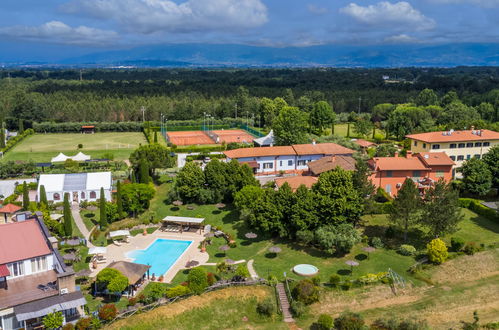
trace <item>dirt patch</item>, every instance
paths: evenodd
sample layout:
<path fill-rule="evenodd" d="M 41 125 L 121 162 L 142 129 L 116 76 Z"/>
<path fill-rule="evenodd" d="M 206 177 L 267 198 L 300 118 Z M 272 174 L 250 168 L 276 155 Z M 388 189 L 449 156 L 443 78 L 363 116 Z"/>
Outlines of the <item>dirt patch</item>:
<path fill-rule="evenodd" d="M 118 321 L 106 328 L 111 329 L 119 329 L 125 325 L 140 324 L 146 321 L 150 322 L 156 319 L 161 319 L 170 318 L 178 315 L 193 309 L 204 307 L 208 305 L 214 300 L 219 300 L 228 299 L 235 296 L 241 299 L 255 298 L 260 299 L 266 297 L 269 291 L 266 287 L 256 286 L 252 286 L 250 287 L 237 287 L 220 290 L 208 293 L 198 296 L 194 296 L 179 302 L 166 306 L 160 307 L 146 313 L 142 314 Z"/>

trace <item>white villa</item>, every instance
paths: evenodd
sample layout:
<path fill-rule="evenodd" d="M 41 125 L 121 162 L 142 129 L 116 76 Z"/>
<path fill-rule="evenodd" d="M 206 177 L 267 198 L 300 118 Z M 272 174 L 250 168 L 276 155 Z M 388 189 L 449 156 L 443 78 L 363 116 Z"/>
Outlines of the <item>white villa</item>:
<path fill-rule="evenodd" d="M 65 192 L 70 194 L 70 201 L 76 202 L 87 201 L 97 201 L 100 197 L 100 189 L 103 187 L 106 200 L 111 201 L 112 197 L 112 177 L 111 172 L 95 172 L 93 173 L 52 174 L 44 174 L 40 175 L 38 187 L 37 196 L 40 196 L 40 186 L 44 185 L 48 201 L 58 202 L 63 200 Z"/>
<path fill-rule="evenodd" d="M 235 159 L 242 163 L 248 164 L 253 170 L 256 175 L 271 175 L 280 173 L 282 170 L 286 173 L 298 173 L 308 171 L 308 163 L 326 156 L 341 155 L 347 155 L 351 156 L 355 151 L 344 147 L 334 143 L 328 143 L 316 144 L 315 142 L 310 144 L 303 144 L 288 146 L 279 146 L 235 149 L 224 152 L 228 160 Z"/>

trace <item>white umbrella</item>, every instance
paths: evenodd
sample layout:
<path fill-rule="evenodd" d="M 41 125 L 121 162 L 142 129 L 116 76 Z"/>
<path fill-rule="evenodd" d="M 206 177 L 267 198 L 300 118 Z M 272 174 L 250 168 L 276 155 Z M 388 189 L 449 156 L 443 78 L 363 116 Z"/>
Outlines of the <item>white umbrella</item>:
<path fill-rule="evenodd" d="M 107 252 L 107 248 L 105 247 L 93 247 L 89 249 L 88 253 L 89 255 L 100 254 L 106 254 Z"/>

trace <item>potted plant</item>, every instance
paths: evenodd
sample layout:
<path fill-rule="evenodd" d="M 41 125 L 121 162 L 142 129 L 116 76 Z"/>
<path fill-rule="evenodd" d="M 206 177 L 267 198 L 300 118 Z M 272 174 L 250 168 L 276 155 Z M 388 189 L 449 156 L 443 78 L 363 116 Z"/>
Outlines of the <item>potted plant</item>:
<path fill-rule="evenodd" d="M 201 246 L 201 252 L 204 252 L 202 253 L 206 252 L 206 246 L 205 241 L 202 241 Z"/>
<path fill-rule="evenodd" d="M 163 282 L 164 278 L 163 275 L 160 275 L 158 279 L 159 282 Z"/>
<path fill-rule="evenodd" d="M 147 231 L 144 227 L 143 231 L 142 235 L 143 233 L 143 236 L 145 236 L 147 235 Z"/>

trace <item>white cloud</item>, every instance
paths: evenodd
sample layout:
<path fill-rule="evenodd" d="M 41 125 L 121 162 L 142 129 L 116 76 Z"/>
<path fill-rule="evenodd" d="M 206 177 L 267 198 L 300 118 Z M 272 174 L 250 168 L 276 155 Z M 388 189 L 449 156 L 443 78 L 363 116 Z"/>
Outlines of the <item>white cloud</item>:
<path fill-rule="evenodd" d="M 395 35 L 387 37 L 384 40 L 385 42 L 390 43 L 398 44 L 405 43 L 416 43 L 420 41 L 406 34 L 397 34 L 399 35 Z"/>
<path fill-rule="evenodd" d="M 383 1 L 374 5 L 362 6 L 352 3 L 340 9 L 341 13 L 348 15 L 360 22 L 368 25 L 391 26 L 396 24 L 402 27 L 406 27 L 415 28 L 419 30 L 425 30 L 435 28 L 435 21 L 432 19 L 425 16 L 418 10 L 412 7 L 410 3 L 404 1 L 393 3 Z"/>
<path fill-rule="evenodd" d="M 111 19 L 116 21 L 125 29 L 131 32 L 146 34 L 158 32 L 231 31 L 235 29 L 242 29 L 260 26 L 268 21 L 266 6 L 259 0 L 188 0 L 179 4 L 169 0 L 76 0 L 61 7 L 63 11 L 76 14 L 86 14 L 101 19 Z"/>
<path fill-rule="evenodd" d="M 119 36 L 116 32 L 108 30 L 103 30 L 84 26 L 72 27 L 60 21 L 51 21 L 38 26 L 26 26 L 22 25 L 2 27 L 0 29 L 0 35 L 11 38 L 33 41 L 47 41 L 57 43 L 85 46 L 101 46 L 108 45 L 109 42 L 114 40 Z"/>
<path fill-rule="evenodd" d="M 314 4 L 308 4 L 307 8 L 309 12 L 310 12 L 317 15 L 323 15 L 328 13 L 329 11 L 327 8 L 318 6 Z"/>
<path fill-rule="evenodd" d="M 490 8 L 499 6 L 499 0 L 429 0 L 434 3 L 453 4 L 465 3 L 470 4 L 476 5 L 481 7 Z"/>

